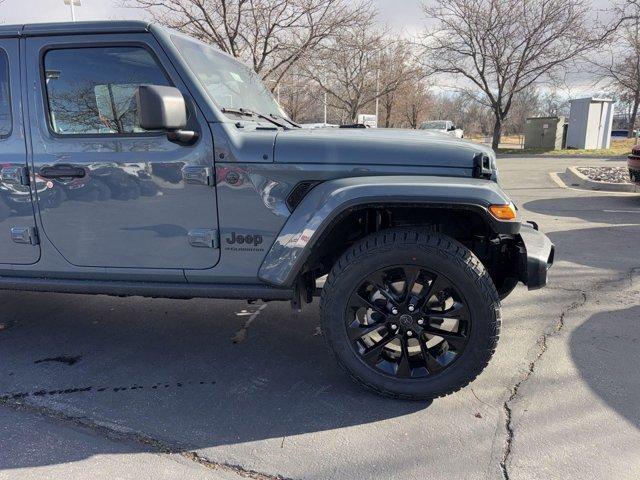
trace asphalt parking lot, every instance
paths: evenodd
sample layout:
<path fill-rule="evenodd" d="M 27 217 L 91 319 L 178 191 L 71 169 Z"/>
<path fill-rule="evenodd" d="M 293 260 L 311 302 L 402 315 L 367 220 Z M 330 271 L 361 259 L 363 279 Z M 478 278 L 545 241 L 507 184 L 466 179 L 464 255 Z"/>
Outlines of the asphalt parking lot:
<path fill-rule="evenodd" d="M 326 352 L 319 328 L 317 303 L 294 315 L 286 303 L 248 305 L 244 302 L 199 300 L 179 301 L 0 292 L 0 479 L 90 478 L 95 479 L 185 478 L 222 479 L 258 478 L 325 479 L 501 479 L 640 478 L 640 296 L 640 195 L 588 192 L 559 187 L 548 174 L 571 165 L 624 165 L 622 161 L 538 158 L 504 158 L 499 161 L 503 184 L 528 219 L 536 221 L 557 245 L 557 253 L 548 288 L 530 293 L 520 286 L 503 304 L 503 330 L 496 355 L 482 375 L 463 391 L 428 404 L 381 399 L 350 382 Z"/>

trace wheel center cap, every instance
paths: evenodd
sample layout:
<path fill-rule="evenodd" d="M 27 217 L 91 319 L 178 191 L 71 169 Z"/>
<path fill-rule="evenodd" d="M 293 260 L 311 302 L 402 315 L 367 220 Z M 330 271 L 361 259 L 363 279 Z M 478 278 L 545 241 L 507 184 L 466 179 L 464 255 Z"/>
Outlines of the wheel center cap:
<path fill-rule="evenodd" d="M 413 317 L 408 314 L 404 314 L 400 316 L 399 320 L 401 324 L 405 327 L 409 327 L 413 325 Z"/>

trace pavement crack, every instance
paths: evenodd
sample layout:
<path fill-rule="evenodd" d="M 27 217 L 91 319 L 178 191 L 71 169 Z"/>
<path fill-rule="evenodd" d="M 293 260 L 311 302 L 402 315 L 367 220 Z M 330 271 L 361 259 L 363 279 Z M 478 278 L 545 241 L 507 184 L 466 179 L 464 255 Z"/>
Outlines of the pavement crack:
<path fill-rule="evenodd" d="M 222 470 L 235 473 L 240 476 L 256 480 L 292 480 L 292 479 L 278 475 L 272 475 L 266 474 L 252 470 L 248 470 L 240 466 L 231 464 L 214 462 L 199 454 L 193 451 L 188 451 L 184 452 L 178 452 L 179 455 L 203 466 L 209 468 L 216 470 Z"/>
<path fill-rule="evenodd" d="M 502 407 L 505 417 L 504 425 L 506 433 L 506 437 L 503 448 L 502 457 L 500 461 L 500 466 L 504 480 L 510 480 L 508 465 L 512 449 L 513 440 L 515 433 L 512 417 L 513 413 L 511 405 L 519 395 L 519 391 L 522 386 L 531 376 L 535 371 L 536 364 L 546 352 L 548 347 L 548 339 L 562 331 L 565 325 L 565 317 L 569 312 L 585 305 L 588 299 L 586 290 L 574 289 L 556 286 L 550 286 L 549 289 L 554 290 L 561 290 L 573 293 L 578 293 L 578 298 L 563 308 L 558 316 L 551 326 L 538 338 L 537 343 L 538 348 L 533 360 L 529 363 L 528 367 L 511 389 L 508 399 L 504 402 Z M 640 267 L 633 267 L 620 277 L 610 280 L 599 282 L 590 288 L 589 293 L 593 293 L 611 285 L 619 284 L 621 282 L 628 282 L 632 284 L 635 276 L 640 272 Z"/>
<path fill-rule="evenodd" d="M 568 312 L 584 305 L 587 301 L 587 294 L 583 291 L 579 291 L 580 298 L 562 309 L 558 317 L 551 327 L 537 339 L 538 350 L 533 360 L 529 363 L 528 367 L 524 373 L 514 385 L 508 398 L 503 404 L 503 409 L 505 417 L 505 422 L 506 438 L 500 463 L 502 474 L 504 480 L 510 480 L 508 464 L 511 452 L 514 435 L 514 426 L 512 420 L 512 413 L 511 403 L 518 397 L 520 388 L 531 376 L 534 373 L 536 364 L 547 350 L 547 344 L 548 338 L 559 333 L 563 329 L 565 316 Z"/>
<path fill-rule="evenodd" d="M 198 464 L 209 469 L 232 473 L 244 478 L 256 480 L 292 480 L 291 478 L 278 475 L 272 475 L 245 468 L 239 465 L 223 462 L 217 462 L 209 459 L 197 452 L 186 447 L 160 440 L 148 435 L 111 423 L 97 421 L 87 417 L 69 415 L 49 407 L 24 403 L 17 401 L 5 401 L 0 402 L 0 406 L 4 406 L 16 410 L 40 415 L 62 423 L 85 429 L 113 441 L 126 442 L 145 446 L 150 452 L 172 456 L 178 456 Z"/>

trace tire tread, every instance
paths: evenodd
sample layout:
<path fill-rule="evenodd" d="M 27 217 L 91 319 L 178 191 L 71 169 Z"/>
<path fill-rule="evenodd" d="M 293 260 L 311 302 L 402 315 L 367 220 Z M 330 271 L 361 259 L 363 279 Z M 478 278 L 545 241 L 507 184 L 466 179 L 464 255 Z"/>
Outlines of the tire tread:
<path fill-rule="evenodd" d="M 321 312 L 328 312 L 331 304 L 338 295 L 335 288 L 336 281 L 347 269 L 355 267 L 367 258 L 401 245 L 413 245 L 423 249 L 434 249 L 447 260 L 455 263 L 477 286 L 486 304 L 494 310 L 488 345 L 481 353 L 482 361 L 473 368 L 462 382 L 448 389 L 435 391 L 428 395 L 410 395 L 398 393 L 372 384 L 354 373 L 343 363 L 325 332 L 324 337 L 330 352 L 338 364 L 353 380 L 374 392 L 390 398 L 412 400 L 424 400 L 442 397 L 458 391 L 473 381 L 488 364 L 496 350 L 500 334 L 501 320 L 497 313 L 501 307 L 499 295 L 491 278 L 481 261 L 468 249 L 456 240 L 442 234 L 414 229 L 401 228 L 380 231 L 366 237 L 350 248 L 339 258 L 329 273 L 322 291 L 320 306 Z M 323 322 L 323 329 L 328 328 L 328 322 Z"/>

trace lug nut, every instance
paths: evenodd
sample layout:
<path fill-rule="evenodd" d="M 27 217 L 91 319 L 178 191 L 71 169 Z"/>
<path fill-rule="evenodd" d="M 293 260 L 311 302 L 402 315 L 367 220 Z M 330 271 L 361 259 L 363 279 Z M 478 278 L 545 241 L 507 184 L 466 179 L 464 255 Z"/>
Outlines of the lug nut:
<path fill-rule="evenodd" d="M 391 324 L 391 326 L 390 326 L 392 330 L 396 330 L 398 328 L 396 324 Z"/>
<path fill-rule="evenodd" d="M 415 306 L 413 305 L 409 305 L 408 308 L 409 311 L 412 312 L 415 310 Z"/>
<path fill-rule="evenodd" d="M 413 334 L 413 332 L 409 330 L 408 332 L 407 330 L 407 336 L 411 337 Z"/>
<path fill-rule="evenodd" d="M 424 324 L 424 320 L 422 319 L 420 319 L 417 321 L 418 325 L 422 325 Z"/>
<path fill-rule="evenodd" d="M 392 313 L 393 315 L 397 315 L 398 313 L 398 309 L 394 307 L 393 309 L 392 307 Z"/>

